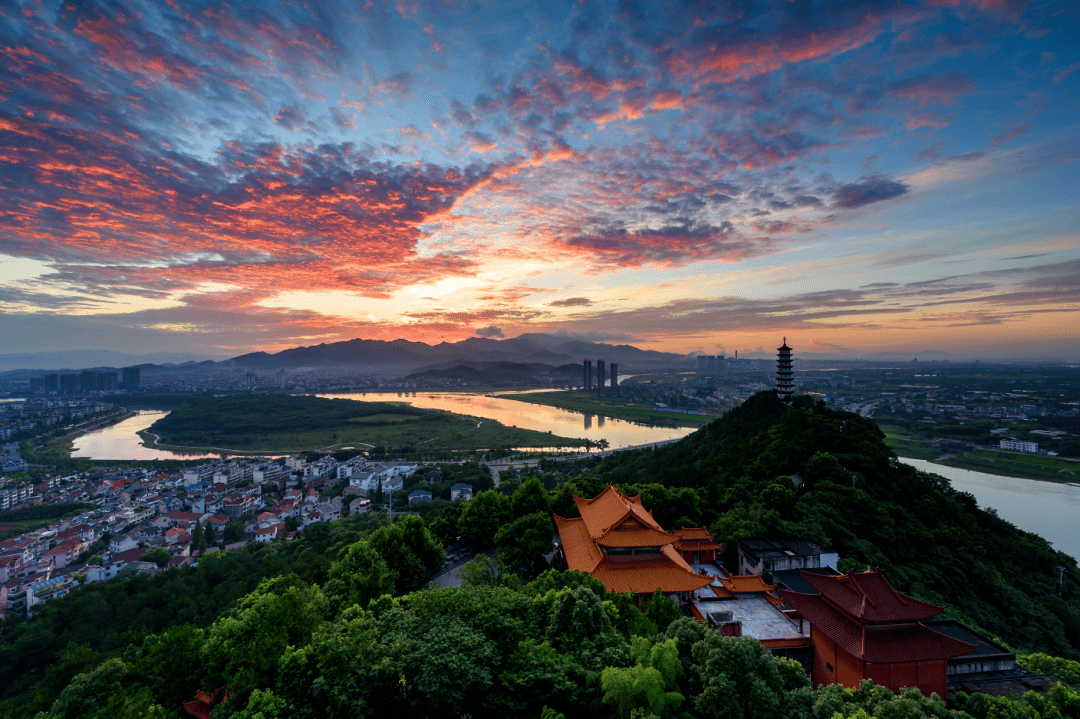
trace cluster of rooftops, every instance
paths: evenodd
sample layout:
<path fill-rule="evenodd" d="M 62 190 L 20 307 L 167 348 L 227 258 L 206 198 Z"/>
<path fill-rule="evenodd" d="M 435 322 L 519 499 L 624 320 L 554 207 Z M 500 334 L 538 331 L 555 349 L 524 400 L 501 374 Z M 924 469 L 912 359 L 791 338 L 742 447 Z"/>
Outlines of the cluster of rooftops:
<path fill-rule="evenodd" d="M 800 661 L 816 685 L 838 683 L 854 688 L 865 678 L 895 690 L 910 686 L 946 697 L 949 690 L 994 687 L 1021 691 L 1050 686 L 1046 677 L 1031 676 L 1016 666 L 1014 653 L 953 620 L 932 619 L 943 613 L 944 608 L 898 592 L 880 570 L 839 573 L 837 553 L 810 539 L 770 539 L 759 537 L 739 541 L 739 575 L 728 572 L 719 560 L 724 547 L 704 527 L 663 530 L 638 496 L 627 496 L 611 485 L 592 499 L 573 497 L 580 516 L 572 519 L 554 515 L 559 541 L 553 560 L 556 567 L 584 572 L 600 580 L 609 592 L 652 595 L 656 590 L 680 602 L 688 614 L 730 636 L 748 636 L 759 640 L 772 653 Z"/>

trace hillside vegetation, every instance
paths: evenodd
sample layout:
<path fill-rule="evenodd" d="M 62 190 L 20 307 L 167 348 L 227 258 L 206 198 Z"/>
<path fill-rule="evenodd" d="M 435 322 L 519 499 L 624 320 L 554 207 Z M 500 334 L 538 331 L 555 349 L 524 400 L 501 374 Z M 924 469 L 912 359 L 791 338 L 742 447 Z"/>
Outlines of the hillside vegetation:
<path fill-rule="evenodd" d="M 592 496 L 611 481 L 628 493 L 642 492 L 645 505 L 664 526 L 708 523 L 727 543 L 754 534 L 799 534 L 828 543 L 851 564 L 881 565 L 899 590 L 948 605 L 950 614 L 1023 650 L 1046 652 L 1024 658 L 1027 665 L 1071 681 L 1079 679 L 1076 562 L 977 506 L 945 481 L 898 463 L 872 421 L 829 411 L 801 397 L 789 408 L 766 392 L 679 443 L 660 449 L 620 453 L 588 463 L 584 473 L 548 492 L 539 477 L 522 482 L 511 495 L 492 489 L 425 519 L 410 517 L 386 527 L 375 515 L 310 526 L 296 542 L 256 546 L 204 558 L 197 568 L 171 569 L 155 577 L 131 576 L 83 587 L 47 605 L 30 621 L 8 620 L 0 637 L 1 717 L 182 717 L 181 702 L 197 700 L 239 719 L 302 717 L 377 717 L 391 712 L 419 717 L 666 718 L 805 719 L 970 719 L 1080 717 L 1080 692 L 1058 684 L 1049 694 L 1005 699 L 962 694 L 952 707 L 908 689 L 898 695 L 866 683 L 856 692 L 835 686 L 812 690 L 797 664 L 769 656 L 755 640 L 722 636 L 683 616 L 677 605 L 657 594 L 637 607 L 628 595 L 612 595 L 588 575 L 547 570 L 542 556 L 551 549 L 551 511 L 573 515 L 573 494 Z M 443 546 L 459 535 L 480 549 L 494 546 L 499 566 L 484 558 L 468 565 L 462 589 L 415 590 L 443 561 Z M 1061 601 L 1056 598 L 1057 563 L 1069 567 Z M 788 475 L 798 471 L 807 481 L 796 493 Z"/>

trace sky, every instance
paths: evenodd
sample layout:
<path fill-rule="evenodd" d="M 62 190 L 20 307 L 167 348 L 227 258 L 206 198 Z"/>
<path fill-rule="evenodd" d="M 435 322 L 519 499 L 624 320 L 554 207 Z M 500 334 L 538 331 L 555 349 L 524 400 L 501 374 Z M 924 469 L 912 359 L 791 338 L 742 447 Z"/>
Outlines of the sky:
<path fill-rule="evenodd" d="M 770 352 L 785 337 L 796 352 L 848 356 L 940 352 L 991 359 L 1074 359 L 1080 343 L 1080 8 L 1071 2 L 793 0 L 713 2 L 378 2 L 8 1 L 0 27 L 0 354 L 105 348 L 128 353 L 180 352 L 223 356 L 356 338 L 436 342 L 540 332 L 675 352 Z"/>

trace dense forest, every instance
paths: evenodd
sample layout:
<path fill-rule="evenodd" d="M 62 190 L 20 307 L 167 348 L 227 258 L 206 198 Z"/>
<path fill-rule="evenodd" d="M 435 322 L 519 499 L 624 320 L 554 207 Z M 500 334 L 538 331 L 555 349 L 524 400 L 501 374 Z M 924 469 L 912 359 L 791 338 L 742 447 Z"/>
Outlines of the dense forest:
<path fill-rule="evenodd" d="M 372 716 L 392 710 L 418 716 L 649 717 L 842 718 L 1080 717 L 1080 693 L 1060 685 L 1049 694 L 1005 699 L 963 695 L 950 707 L 909 690 L 897 695 L 868 684 L 856 691 L 833 687 L 812 690 L 797 664 L 769 656 L 755 640 L 724 637 L 683 616 L 677 605 L 658 595 L 636 607 L 628 595 L 612 595 L 589 576 L 548 570 L 542 556 L 551 549 L 551 510 L 573 516 L 572 494 L 592 496 L 609 482 L 642 497 L 663 526 L 707 524 L 731 546 L 740 537 L 762 534 L 803 534 L 832 545 L 848 565 L 881 565 L 898 589 L 949 606 L 949 614 L 1022 650 L 1046 652 L 1024 659 L 1031 667 L 1079 682 L 1076 562 L 976 506 L 972 497 L 952 490 L 944 480 L 895 462 L 874 422 L 830 411 L 801 397 L 790 407 L 765 392 L 683 441 L 661 449 L 619 453 L 590 463 L 584 475 L 561 483 L 529 478 L 509 493 L 491 489 L 428 518 L 410 517 L 388 526 L 374 515 L 307 527 L 301 539 L 203 557 L 198 566 L 86 585 L 47 605 L 30 621 L 7 620 L 0 635 L 1 717 L 182 717 L 184 702 L 193 702 L 218 716 L 270 719 L 277 717 Z M 494 547 L 497 563 L 482 556 L 467 567 L 462 589 L 416 590 L 443 563 L 443 547 L 458 536 L 480 548 Z M 1058 601 L 1056 564 L 1070 568 Z M 789 475 L 798 472 L 806 480 L 796 492 Z"/>

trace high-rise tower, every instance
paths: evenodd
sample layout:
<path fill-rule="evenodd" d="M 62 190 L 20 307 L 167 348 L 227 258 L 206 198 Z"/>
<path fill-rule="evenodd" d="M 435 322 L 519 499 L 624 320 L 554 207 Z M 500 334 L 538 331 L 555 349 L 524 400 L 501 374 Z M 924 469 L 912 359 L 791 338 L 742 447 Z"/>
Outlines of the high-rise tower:
<path fill-rule="evenodd" d="M 593 369 L 591 360 L 585 359 L 583 366 L 583 387 L 585 391 L 590 391 L 592 387 Z"/>
<path fill-rule="evenodd" d="M 777 392 L 780 398 L 784 401 L 790 401 L 791 397 L 794 392 L 792 361 L 791 352 L 792 348 L 787 345 L 785 336 L 782 346 L 778 348 L 776 380 Z"/>

